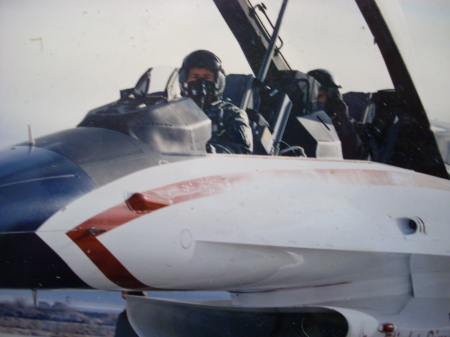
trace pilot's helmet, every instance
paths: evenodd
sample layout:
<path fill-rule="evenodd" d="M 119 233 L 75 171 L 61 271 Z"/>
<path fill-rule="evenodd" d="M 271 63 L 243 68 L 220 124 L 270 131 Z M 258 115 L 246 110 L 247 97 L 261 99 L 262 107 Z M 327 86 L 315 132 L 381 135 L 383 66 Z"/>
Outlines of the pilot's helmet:
<path fill-rule="evenodd" d="M 323 88 L 341 88 L 341 86 L 338 82 L 328 70 L 322 69 L 316 69 L 308 72 L 307 75 L 311 76 L 318 81 Z"/>
<path fill-rule="evenodd" d="M 189 74 L 189 70 L 194 67 L 210 69 L 214 73 L 215 77 L 215 84 L 213 90 L 211 94 L 217 98 L 220 98 L 222 95 L 225 87 L 225 83 L 226 77 L 225 72 L 222 67 L 222 63 L 220 59 L 214 54 L 206 50 L 197 50 L 186 56 L 184 60 L 181 68 L 179 72 L 179 79 L 181 91 L 181 96 L 192 96 L 192 93 L 190 92 L 187 80 Z"/>

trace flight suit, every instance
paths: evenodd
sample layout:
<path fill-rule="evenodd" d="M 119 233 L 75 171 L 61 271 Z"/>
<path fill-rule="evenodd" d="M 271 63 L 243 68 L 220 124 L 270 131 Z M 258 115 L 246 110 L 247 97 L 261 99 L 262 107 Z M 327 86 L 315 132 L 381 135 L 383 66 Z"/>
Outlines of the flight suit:
<path fill-rule="evenodd" d="M 343 100 L 339 98 L 340 99 L 326 100 L 324 110 L 332 120 L 342 145 L 343 157 L 345 159 L 367 159 L 367 154 L 359 136 L 354 127 L 352 120 L 349 115 L 348 109 Z"/>
<path fill-rule="evenodd" d="M 252 131 L 249 125 L 248 117 L 245 111 L 228 102 L 220 101 L 216 101 L 203 109 L 206 114 L 212 121 L 212 136 L 207 145 L 208 152 L 223 153 L 250 154 L 253 150 L 253 140 Z"/>

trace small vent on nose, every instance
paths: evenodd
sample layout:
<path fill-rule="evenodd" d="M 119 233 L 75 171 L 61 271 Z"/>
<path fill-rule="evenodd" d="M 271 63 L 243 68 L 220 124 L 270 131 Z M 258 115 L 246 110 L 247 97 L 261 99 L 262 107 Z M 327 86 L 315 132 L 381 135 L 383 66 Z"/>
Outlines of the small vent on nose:
<path fill-rule="evenodd" d="M 410 235 L 416 233 L 422 233 L 426 234 L 425 227 L 425 225 L 421 218 L 417 217 L 412 217 L 414 218 L 398 218 L 396 221 L 397 225 L 404 236 L 405 235 Z"/>

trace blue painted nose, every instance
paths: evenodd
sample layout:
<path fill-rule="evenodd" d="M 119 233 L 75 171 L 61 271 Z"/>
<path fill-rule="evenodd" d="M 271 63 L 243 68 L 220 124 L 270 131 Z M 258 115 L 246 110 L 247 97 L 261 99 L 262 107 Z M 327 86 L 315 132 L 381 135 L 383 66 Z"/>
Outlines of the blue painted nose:
<path fill-rule="evenodd" d="M 35 232 L 48 218 L 77 198 L 95 188 L 89 176 L 75 164 L 63 156 L 52 151 L 36 147 L 29 147 L 25 145 L 15 147 L 0 153 L 0 288 L 11 288 L 18 289 L 31 288 L 35 289 L 46 288 L 84 288 L 88 287 L 49 246 L 45 244 Z"/>
<path fill-rule="evenodd" d="M 80 196 L 95 188 L 95 186 L 87 174 L 78 166 L 64 157 L 52 151 L 35 147 L 17 146 L 0 153 L 0 233 L 23 232 L 34 231 L 53 214 Z"/>

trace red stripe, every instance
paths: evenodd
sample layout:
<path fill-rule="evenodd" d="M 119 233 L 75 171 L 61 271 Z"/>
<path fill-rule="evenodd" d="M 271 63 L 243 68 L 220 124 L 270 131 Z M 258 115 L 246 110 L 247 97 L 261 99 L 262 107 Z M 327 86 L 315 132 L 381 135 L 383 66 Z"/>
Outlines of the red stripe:
<path fill-rule="evenodd" d="M 398 172 L 373 170 L 321 169 L 314 170 L 287 170 L 267 171 L 252 173 L 240 173 L 221 176 L 215 176 L 196 179 L 180 182 L 143 192 L 141 197 L 145 205 L 140 207 L 146 207 L 146 211 L 133 211 L 130 202 L 125 202 L 115 206 L 93 217 L 66 233 L 80 248 L 86 255 L 102 272 L 110 280 L 123 288 L 132 289 L 147 289 L 152 288 L 138 281 L 122 264 L 97 238 L 104 231 L 109 231 L 141 216 L 169 206 L 191 200 L 225 193 L 232 190 L 234 183 L 254 177 L 263 175 L 265 180 L 275 176 L 285 176 L 289 178 L 295 175 L 297 179 L 300 177 L 305 180 L 328 182 L 338 182 L 353 185 L 392 186 L 411 186 L 423 188 L 429 188 L 450 191 L 450 184 L 445 184 L 442 180 L 424 175 L 416 175 L 412 172 Z M 95 230 L 90 232 L 90 227 Z"/>
<path fill-rule="evenodd" d="M 130 289 L 140 289 L 149 287 L 135 278 L 123 265 L 97 238 L 102 233 L 90 233 L 90 228 L 97 230 L 103 230 L 107 231 L 140 216 L 131 212 L 123 205 L 118 205 L 108 210 L 93 217 L 65 234 L 72 239 L 93 263 L 103 272 L 106 277 L 116 284 L 123 288 Z"/>
<path fill-rule="evenodd" d="M 109 231 L 141 216 L 171 205 L 199 198 L 216 195 L 231 190 L 232 183 L 237 180 L 243 179 L 245 175 L 240 175 L 232 178 L 227 178 L 219 176 L 202 178 L 189 181 L 176 183 L 145 192 L 142 194 L 153 200 L 153 206 L 155 207 L 147 212 L 134 212 L 128 207 L 126 202 L 122 203 L 107 210 L 89 219 L 77 227 L 66 233 L 68 237 L 72 239 L 86 255 L 102 272 L 108 279 L 121 287 L 128 289 L 154 289 L 142 283 L 129 272 L 126 268 L 97 238 L 105 231 Z"/>

